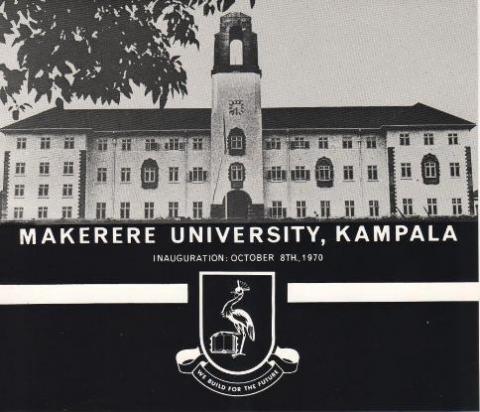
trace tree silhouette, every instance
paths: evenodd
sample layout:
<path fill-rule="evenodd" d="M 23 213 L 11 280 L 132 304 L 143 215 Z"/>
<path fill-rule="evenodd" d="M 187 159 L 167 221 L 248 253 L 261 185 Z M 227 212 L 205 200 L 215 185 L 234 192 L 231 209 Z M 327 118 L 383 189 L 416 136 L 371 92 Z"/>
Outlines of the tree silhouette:
<path fill-rule="evenodd" d="M 80 99 L 91 98 L 94 102 L 119 103 L 121 95 L 129 97 L 133 94 L 132 85 L 145 86 L 145 95 L 150 95 L 154 103 L 164 107 L 170 94 L 187 94 L 187 75 L 181 63 L 180 56 L 171 54 L 171 49 L 176 43 L 182 46 L 199 45 L 197 38 L 198 27 L 195 22 L 194 12 L 199 9 L 206 15 L 228 10 L 237 0 L 2 0 L 0 4 L 0 43 L 13 45 L 17 47 L 18 68 L 12 68 L 0 61 L 0 72 L 3 76 L 3 83 L 0 76 L 0 101 L 16 111 L 24 110 L 30 105 L 17 103 L 17 99 L 25 82 L 29 93 L 34 90 L 36 102 L 45 95 L 50 103 L 55 94 L 68 103 L 74 97 Z M 249 0 L 252 8 L 256 0 Z"/>

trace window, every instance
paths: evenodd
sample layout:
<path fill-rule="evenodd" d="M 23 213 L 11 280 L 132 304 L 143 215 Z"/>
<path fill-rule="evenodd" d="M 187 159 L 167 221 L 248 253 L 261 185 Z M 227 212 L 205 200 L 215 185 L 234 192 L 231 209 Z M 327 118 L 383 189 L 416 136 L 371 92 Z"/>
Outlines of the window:
<path fill-rule="evenodd" d="M 49 185 L 47 184 L 40 184 L 39 186 L 38 193 L 38 197 L 41 198 L 48 198 L 49 192 Z"/>
<path fill-rule="evenodd" d="M 202 167 L 194 167 L 189 173 L 189 181 L 192 182 L 203 182 L 207 181 L 207 177 L 208 173 L 207 171 L 204 171 Z"/>
<path fill-rule="evenodd" d="M 290 142 L 290 148 L 291 150 L 298 149 L 309 149 L 310 147 L 310 142 L 308 141 L 303 137 L 296 137 L 291 141 Z"/>
<path fill-rule="evenodd" d="M 23 162 L 18 162 L 20 163 L 16 163 L 15 168 L 15 174 L 18 175 L 24 175 L 25 173 L 25 163 Z"/>
<path fill-rule="evenodd" d="M 99 202 L 97 203 L 96 204 L 96 219 L 102 220 L 106 219 L 106 203 L 104 202 Z"/>
<path fill-rule="evenodd" d="M 40 149 L 50 149 L 50 146 L 51 142 L 50 137 L 41 137 L 40 142 Z"/>
<path fill-rule="evenodd" d="M 72 218 L 72 210 L 73 210 L 71 206 L 66 206 L 62 207 L 62 219 L 67 219 Z"/>
<path fill-rule="evenodd" d="M 367 136 L 366 143 L 367 150 L 368 149 L 376 149 L 377 147 L 377 141 L 376 136 Z"/>
<path fill-rule="evenodd" d="M 20 137 L 16 139 L 16 148 L 21 150 L 26 149 L 26 138 L 24 137 Z"/>
<path fill-rule="evenodd" d="M 74 166 L 73 162 L 64 162 L 63 170 L 63 174 L 66 175 L 73 175 L 74 171 Z"/>
<path fill-rule="evenodd" d="M 413 215 L 413 200 L 410 198 L 404 198 L 402 202 L 403 206 L 403 213 L 405 216 L 409 216 Z"/>
<path fill-rule="evenodd" d="M 21 184 L 19 184 L 14 186 L 14 197 L 19 198 L 20 198 L 24 197 L 25 187 L 25 185 Z"/>
<path fill-rule="evenodd" d="M 369 203 L 369 213 L 370 217 L 379 217 L 379 201 L 375 200 L 370 200 Z"/>
<path fill-rule="evenodd" d="M 129 183 L 131 180 L 131 168 L 121 168 L 121 182 L 124 183 Z"/>
<path fill-rule="evenodd" d="M 296 205 L 297 218 L 305 218 L 306 216 L 306 201 L 298 201 L 297 200 Z"/>
<path fill-rule="evenodd" d="M 449 133 L 448 136 L 448 144 L 451 145 L 458 145 L 458 134 L 456 133 Z"/>
<path fill-rule="evenodd" d="M 154 217 L 154 202 L 145 202 L 144 207 L 144 218 L 147 219 L 153 219 Z"/>
<path fill-rule="evenodd" d="M 438 214 L 437 203 L 437 199 L 435 198 L 427 198 L 427 210 L 428 216 L 435 216 Z"/>
<path fill-rule="evenodd" d="M 199 201 L 195 201 L 194 203 L 193 201 L 193 218 L 196 219 L 202 219 L 203 217 L 203 203 Z"/>
<path fill-rule="evenodd" d="M 411 164 L 409 163 L 401 163 L 401 178 L 406 179 L 410 179 L 412 176 L 411 168 Z"/>
<path fill-rule="evenodd" d="M 143 162 L 141 169 L 142 189 L 156 189 L 158 186 L 158 171 L 159 167 L 156 161 L 152 159 L 148 159 Z"/>
<path fill-rule="evenodd" d="M 368 180 L 371 181 L 378 181 L 378 167 L 375 165 L 369 165 L 368 167 L 367 165 L 367 170 Z"/>
<path fill-rule="evenodd" d="M 24 213 L 24 208 L 22 207 L 15 207 L 14 210 L 14 219 L 23 219 Z"/>
<path fill-rule="evenodd" d="M 322 218 L 328 218 L 331 216 L 330 201 L 320 201 L 320 214 Z"/>
<path fill-rule="evenodd" d="M 168 217 L 171 218 L 178 218 L 179 214 L 178 210 L 179 206 L 179 203 L 177 202 L 169 202 L 168 205 Z"/>
<path fill-rule="evenodd" d="M 145 150 L 148 151 L 153 151 L 158 150 L 158 144 L 157 144 L 155 139 L 153 138 L 148 138 L 150 139 L 146 139 L 145 146 Z"/>
<path fill-rule="evenodd" d="M 234 39 L 230 44 L 230 65 L 234 66 L 243 65 L 243 45 L 242 41 L 238 39 Z"/>
<path fill-rule="evenodd" d="M 353 181 L 354 177 L 353 172 L 353 166 L 344 166 L 344 180 L 347 181 Z"/>
<path fill-rule="evenodd" d="M 278 137 L 271 137 L 273 138 L 266 139 L 265 142 L 265 149 L 268 150 L 280 150 L 281 148 L 281 139 Z"/>
<path fill-rule="evenodd" d="M 121 202 L 120 205 L 120 218 L 123 219 L 130 219 L 130 202 Z"/>
<path fill-rule="evenodd" d="M 103 167 L 97 169 L 97 182 L 105 183 L 107 180 L 107 168 Z"/>
<path fill-rule="evenodd" d="M 324 136 L 320 137 L 319 137 L 318 141 L 318 145 L 319 149 L 328 149 L 328 137 Z"/>
<path fill-rule="evenodd" d="M 310 180 L 310 170 L 307 170 L 305 166 L 296 166 L 294 170 L 291 170 L 291 177 L 292 181 L 306 181 Z"/>
<path fill-rule="evenodd" d="M 64 140 L 64 149 L 74 149 L 74 137 L 65 137 Z"/>
<path fill-rule="evenodd" d="M 131 146 L 132 140 L 129 138 L 124 138 L 126 139 L 121 139 L 121 150 L 124 151 L 131 151 Z"/>
<path fill-rule="evenodd" d="M 345 203 L 345 216 L 348 217 L 354 217 L 355 215 L 355 210 L 354 201 L 352 200 L 346 200 Z"/>
<path fill-rule="evenodd" d="M 170 138 L 168 142 L 166 143 L 165 144 L 165 150 L 183 150 L 185 149 L 185 145 L 182 141 L 181 143 L 179 138 Z"/>
<path fill-rule="evenodd" d="M 234 189 L 239 189 L 243 187 L 243 183 L 245 179 L 245 168 L 243 164 L 239 163 L 234 163 L 230 165 L 229 172 L 229 179 L 231 182 L 231 187 Z"/>
<path fill-rule="evenodd" d="M 424 145 L 434 145 L 434 137 L 433 133 L 425 133 L 424 136 Z"/>
<path fill-rule="evenodd" d="M 353 138 L 350 136 L 344 136 L 342 139 L 342 145 L 343 149 L 352 149 L 353 147 Z"/>
<path fill-rule="evenodd" d="M 39 207 L 38 206 L 38 211 L 37 215 L 39 219 L 47 219 L 48 217 L 48 208 L 43 206 Z"/>
<path fill-rule="evenodd" d="M 107 151 L 108 147 L 108 143 L 107 138 L 99 138 L 101 139 L 97 139 L 97 150 L 100 151 Z"/>
<path fill-rule="evenodd" d="M 62 197 L 65 198 L 69 198 L 73 197 L 73 185 L 71 184 L 64 184 L 62 188 Z"/>
<path fill-rule="evenodd" d="M 462 203 L 461 198 L 453 198 L 452 201 L 453 215 L 458 216 L 458 215 L 462 215 L 463 211 L 462 210 Z"/>
<path fill-rule="evenodd" d="M 458 163 L 450 163 L 450 173 L 451 177 L 460 177 L 460 164 Z"/>
<path fill-rule="evenodd" d="M 282 170 L 281 166 L 275 166 L 268 170 L 267 169 L 266 177 L 267 181 L 275 182 L 279 182 L 286 181 L 287 177 L 287 173 L 286 170 Z"/>
<path fill-rule="evenodd" d="M 194 139 L 193 137 L 193 150 L 203 150 L 203 138 L 199 137 L 195 137 Z"/>
<path fill-rule="evenodd" d="M 318 160 L 316 164 L 315 171 L 316 178 L 318 187 L 332 187 L 333 185 L 334 174 L 333 169 L 333 165 L 330 159 L 323 157 Z"/>
<path fill-rule="evenodd" d="M 169 182 L 178 182 L 179 178 L 179 168 L 177 167 L 169 167 Z"/>
<path fill-rule="evenodd" d="M 439 183 L 440 170 L 439 169 L 439 162 L 436 156 L 428 154 L 423 157 L 422 162 L 422 175 L 424 184 L 430 185 Z"/>
<path fill-rule="evenodd" d="M 242 129 L 235 128 L 230 131 L 228 138 L 228 148 L 230 156 L 241 156 L 245 155 L 246 149 L 246 138 L 245 134 Z"/>
<path fill-rule="evenodd" d="M 410 144 L 410 135 L 407 133 L 401 133 L 400 136 L 400 146 L 409 146 Z"/>
<path fill-rule="evenodd" d="M 41 176 L 48 176 L 50 168 L 49 169 L 50 164 L 47 162 L 41 162 L 39 168 L 39 172 Z"/>
<path fill-rule="evenodd" d="M 280 201 L 272 201 L 272 206 L 269 210 L 268 215 L 269 213 L 269 217 L 277 219 L 284 218 L 286 218 L 286 208 L 282 208 L 282 202 Z"/>

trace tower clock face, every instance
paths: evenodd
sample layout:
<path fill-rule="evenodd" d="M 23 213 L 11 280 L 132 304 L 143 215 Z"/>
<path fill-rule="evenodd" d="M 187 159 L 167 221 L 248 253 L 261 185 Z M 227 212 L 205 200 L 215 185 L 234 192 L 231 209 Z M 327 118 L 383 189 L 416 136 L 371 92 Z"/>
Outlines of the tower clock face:
<path fill-rule="evenodd" d="M 238 116 L 243 114 L 245 111 L 245 107 L 243 101 L 244 100 L 238 99 L 234 100 L 230 100 L 229 103 L 229 111 L 230 115 L 234 116 Z"/>

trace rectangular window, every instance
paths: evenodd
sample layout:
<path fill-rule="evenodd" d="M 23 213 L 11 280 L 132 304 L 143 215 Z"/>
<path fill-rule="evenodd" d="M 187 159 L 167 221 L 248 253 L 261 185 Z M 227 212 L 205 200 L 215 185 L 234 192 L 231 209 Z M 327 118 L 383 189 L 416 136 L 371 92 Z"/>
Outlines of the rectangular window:
<path fill-rule="evenodd" d="M 410 179 L 412 176 L 411 168 L 411 164 L 409 163 L 401 163 L 401 178 L 406 179 Z"/>
<path fill-rule="evenodd" d="M 171 218 L 178 218 L 179 214 L 178 207 L 179 209 L 179 203 L 177 202 L 169 202 L 168 205 L 168 217 Z"/>
<path fill-rule="evenodd" d="M 107 151 L 108 147 L 108 142 L 107 138 L 101 138 L 97 139 L 97 150 L 100 151 Z"/>
<path fill-rule="evenodd" d="M 331 216 L 330 205 L 330 201 L 320 201 L 320 214 L 322 218 L 328 218 Z"/>
<path fill-rule="evenodd" d="M 106 218 L 106 203 L 104 202 L 100 202 L 96 203 L 96 219 L 101 220 L 107 219 Z"/>
<path fill-rule="evenodd" d="M 379 217 L 379 201 L 375 200 L 370 200 L 369 203 L 369 211 L 370 217 Z"/>
<path fill-rule="evenodd" d="M 449 133 L 448 136 L 448 144 L 451 145 L 458 145 L 458 134 L 456 133 Z"/>
<path fill-rule="evenodd" d="M 376 149 L 377 147 L 377 140 L 376 136 L 367 136 L 366 143 L 367 149 Z"/>
<path fill-rule="evenodd" d="M 73 185 L 71 184 L 64 184 L 62 188 L 62 197 L 65 198 L 69 198 L 73 197 Z"/>
<path fill-rule="evenodd" d="M 306 216 L 306 201 L 298 201 L 297 200 L 296 205 L 297 218 L 305 218 Z"/>
<path fill-rule="evenodd" d="M 310 143 L 303 137 L 296 137 L 292 140 L 294 141 L 290 141 L 290 149 L 309 149 L 310 147 Z"/>
<path fill-rule="evenodd" d="M 305 168 L 307 167 L 303 166 L 296 166 L 294 170 L 291 171 L 291 177 L 293 181 L 306 181 L 310 180 L 310 171 Z"/>
<path fill-rule="evenodd" d="M 64 149 L 74 149 L 74 137 L 65 137 L 64 140 Z"/>
<path fill-rule="evenodd" d="M 169 167 L 169 182 L 178 182 L 179 180 L 179 168 L 177 167 Z"/>
<path fill-rule="evenodd" d="M 144 215 L 145 219 L 153 219 L 154 217 L 154 202 L 145 202 L 144 207 Z"/>
<path fill-rule="evenodd" d="M 277 182 L 286 181 L 286 171 L 284 170 L 279 166 L 275 166 L 270 168 L 271 169 L 266 171 L 266 177 L 267 181 Z"/>
<path fill-rule="evenodd" d="M 38 208 L 38 214 L 37 212 L 38 219 L 47 219 L 48 217 L 48 208 L 43 206 L 39 207 Z"/>
<path fill-rule="evenodd" d="M 24 137 L 20 137 L 16 139 L 16 148 L 20 150 L 26 149 L 26 138 Z"/>
<path fill-rule="evenodd" d="M 452 201 L 453 215 L 458 216 L 458 215 L 462 215 L 463 212 L 462 207 L 462 203 L 461 198 L 453 198 Z"/>
<path fill-rule="evenodd" d="M 458 163 L 450 163 L 450 171 L 451 177 L 460 177 L 460 164 Z"/>
<path fill-rule="evenodd" d="M 107 180 L 107 168 L 102 167 L 97 169 L 97 182 L 105 183 Z"/>
<path fill-rule="evenodd" d="M 170 138 L 168 142 L 168 143 L 165 144 L 165 149 L 168 150 L 184 150 L 185 148 L 185 146 L 183 142 L 181 143 L 179 138 Z"/>
<path fill-rule="evenodd" d="M 286 218 L 286 209 L 282 207 L 282 202 L 280 201 L 272 201 L 272 206 L 270 209 L 269 213 L 269 217 L 277 219 L 284 218 Z"/>
<path fill-rule="evenodd" d="M 413 215 L 413 200 L 410 198 L 404 198 L 402 202 L 403 206 L 403 213 L 405 216 L 409 216 Z"/>
<path fill-rule="evenodd" d="M 430 179 L 438 177 L 437 176 L 437 164 L 432 161 L 426 161 L 423 166 L 424 170 L 425 178 L 430 178 Z"/>
<path fill-rule="evenodd" d="M 371 181 L 378 181 L 378 167 L 375 165 L 369 165 L 368 167 L 367 165 L 367 170 L 368 180 Z"/>
<path fill-rule="evenodd" d="M 278 137 L 273 137 L 265 140 L 265 149 L 268 150 L 280 150 L 281 148 L 281 139 Z"/>
<path fill-rule="evenodd" d="M 192 182 L 205 182 L 207 179 L 207 172 L 202 169 L 204 168 L 200 167 L 194 167 L 189 173 L 189 181 Z"/>
<path fill-rule="evenodd" d="M 20 198 L 24 197 L 25 187 L 25 185 L 21 184 L 14 186 L 14 197 L 19 198 Z"/>
<path fill-rule="evenodd" d="M 158 150 L 158 146 L 156 142 L 156 139 L 152 138 L 148 138 L 150 139 L 146 139 L 145 144 L 145 150 L 148 151 L 153 151 Z"/>
<path fill-rule="evenodd" d="M 39 186 L 38 193 L 38 197 L 41 198 L 48 198 L 49 194 L 49 185 L 47 184 L 40 184 Z"/>
<path fill-rule="evenodd" d="M 23 219 L 24 213 L 24 208 L 22 207 L 15 207 L 14 210 L 14 219 Z"/>
<path fill-rule="evenodd" d="M 353 170 L 353 166 L 344 166 L 344 180 L 347 181 L 353 181 L 354 177 Z"/>
<path fill-rule="evenodd" d="M 435 198 L 427 198 L 427 212 L 429 216 L 435 216 L 438 214 L 437 203 L 437 199 Z"/>
<path fill-rule="evenodd" d="M 193 138 L 193 150 L 203 150 L 203 138 L 199 137 L 195 137 L 197 138 Z"/>
<path fill-rule="evenodd" d="M 41 176 L 48 176 L 49 174 L 49 170 L 50 170 L 49 166 L 50 166 L 49 162 L 41 162 L 39 166 L 39 172 Z"/>
<path fill-rule="evenodd" d="M 318 141 L 318 145 L 319 149 L 328 149 L 328 137 L 324 136 L 320 137 L 319 137 Z"/>
<path fill-rule="evenodd" d="M 352 200 L 346 200 L 345 203 L 345 216 L 348 217 L 354 217 L 355 215 L 355 210 L 354 201 Z"/>
<path fill-rule="evenodd" d="M 41 137 L 40 142 L 40 149 L 50 149 L 51 141 L 50 137 Z"/>
<path fill-rule="evenodd" d="M 147 184 L 155 183 L 156 181 L 157 169 L 152 167 L 148 167 L 144 169 L 143 170 L 143 182 Z"/>
<path fill-rule="evenodd" d="M 410 135 L 407 133 L 401 133 L 400 136 L 400 146 L 409 146 L 410 144 Z"/>
<path fill-rule="evenodd" d="M 120 218 L 123 219 L 130 219 L 130 202 L 121 202 L 120 205 Z"/>
<path fill-rule="evenodd" d="M 18 162 L 20 163 L 16 163 L 15 168 L 15 174 L 18 175 L 25 175 L 25 163 L 23 162 Z"/>
<path fill-rule="evenodd" d="M 343 149 L 352 149 L 353 147 L 353 138 L 350 136 L 344 136 L 342 139 L 342 145 Z"/>
<path fill-rule="evenodd" d="M 125 139 L 121 139 L 121 150 L 124 151 L 131 151 L 131 147 L 132 139 L 128 138 L 123 138 Z"/>
<path fill-rule="evenodd" d="M 196 219 L 202 219 L 203 217 L 203 203 L 199 201 L 195 201 L 197 202 L 193 202 L 193 218 Z"/>
<path fill-rule="evenodd" d="M 72 212 L 73 210 L 71 206 L 66 206 L 62 207 L 62 219 L 68 219 L 72 218 Z"/>
<path fill-rule="evenodd" d="M 63 174 L 66 175 L 73 175 L 74 173 L 74 163 L 72 162 L 64 162 L 63 170 Z"/>
<path fill-rule="evenodd" d="M 131 168 L 121 168 L 121 182 L 124 183 L 129 183 L 131 180 Z"/>
<path fill-rule="evenodd" d="M 432 133 L 425 133 L 424 136 L 424 145 L 434 145 L 434 134 Z"/>

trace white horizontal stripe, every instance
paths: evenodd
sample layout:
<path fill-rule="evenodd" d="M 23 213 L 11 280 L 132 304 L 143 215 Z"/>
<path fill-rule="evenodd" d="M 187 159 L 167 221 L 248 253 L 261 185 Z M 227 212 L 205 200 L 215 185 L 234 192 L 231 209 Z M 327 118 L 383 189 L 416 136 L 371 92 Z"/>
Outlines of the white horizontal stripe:
<path fill-rule="evenodd" d="M 188 284 L 104 284 L 100 285 L 94 284 L 82 285 L 0 285 L 0 305 L 81 304 L 125 304 L 129 303 L 140 304 L 153 304 L 188 303 Z"/>
<path fill-rule="evenodd" d="M 431 302 L 454 301 L 480 301 L 480 283 L 469 282 L 461 283 L 448 283 L 289 283 L 288 288 L 288 303 L 353 302 Z"/>

